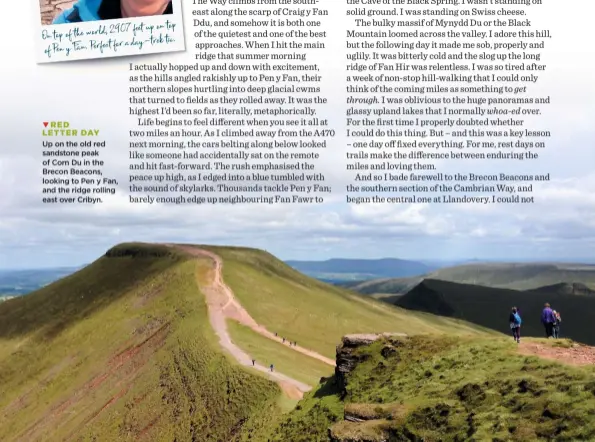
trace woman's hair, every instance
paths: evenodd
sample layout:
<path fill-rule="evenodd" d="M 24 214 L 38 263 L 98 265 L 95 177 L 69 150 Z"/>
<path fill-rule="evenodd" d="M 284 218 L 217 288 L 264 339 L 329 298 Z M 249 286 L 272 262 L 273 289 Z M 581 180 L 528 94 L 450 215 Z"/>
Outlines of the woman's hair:
<path fill-rule="evenodd" d="M 515 314 L 517 311 L 517 307 L 512 307 L 512 310 Z"/>
<path fill-rule="evenodd" d="M 549 303 L 545 303 L 545 307 L 550 307 L 550 304 Z"/>

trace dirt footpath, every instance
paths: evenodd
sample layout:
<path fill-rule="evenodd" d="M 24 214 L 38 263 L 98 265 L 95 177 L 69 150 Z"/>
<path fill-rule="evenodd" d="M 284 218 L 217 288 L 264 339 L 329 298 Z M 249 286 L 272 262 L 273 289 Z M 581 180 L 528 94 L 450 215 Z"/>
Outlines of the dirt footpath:
<path fill-rule="evenodd" d="M 545 344 L 530 342 L 521 342 L 519 349 L 519 353 L 526 355 L 533 355 L 541 357 L 545 359 L 553 360 L 567 364 L 580 366 L 587 365 L 591 365 L 595 364 L 595 348 L 578 344 L 573 344 L 570 348 L 562 347 L 555 347 Z"/>
<path fill-rule="evenodd" d="M 256 330 L 260 327 L 242 306 L 238 303 L 230 289 L 222 281 L 222 262 L 218 256 L 210 252 L 192 247 L 174 246 L 181 250 L 194 256 L 211 258 L 213 262 L 213 276 L 209 286 L 201 288 L 207 300 L 210 323 L 218 337 L 221 346 L 226 350 L 241 364 L 258 370 L 265 373 L 281 387 L 288 397 L 299 400 L 305 392 L 310 391 L 312 387 L 283 374 L 278 372 L 270 372 L 269 368 L 256 363 L 252 365 L 252 357 L 233 343 L 227 329 L 226 319 L 233 319 Z M 325 358 L 314 352 L 307 351 L 321 358 Z M 291 347 L 297 351 L 297 347 Z"/>

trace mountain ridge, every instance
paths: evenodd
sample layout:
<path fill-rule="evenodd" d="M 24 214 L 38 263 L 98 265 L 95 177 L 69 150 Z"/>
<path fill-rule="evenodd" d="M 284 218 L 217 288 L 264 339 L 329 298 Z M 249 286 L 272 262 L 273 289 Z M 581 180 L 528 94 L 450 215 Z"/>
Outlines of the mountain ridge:
<path fill-rule="evenodd" d="M 225 309 L 233 304 L 230 298 L 210 301 L 207 292 L 213 285 L 213 260 L 207 257 L 193 257 L 165 244 L 125 243 L 112 247 L 86 267 L 32 293 L 0 303 L 0 381 L 4 387 L 0 400 L 0 440 L 20 439 L 34 441 L 49 437 L 58 440 L 71 438 L 114 440 L 131 437 L 141 440 L 194 440 L 237 442 L 269 440 L 284 412 L 295 405 L 296 398 L 271 381 L 269 373 L 252 369 L 248 355 L 241 364 L 222 349 L 217 334 L 209 319 L 211 301 Z M 223 263 L 219 277 L 254 320 L 275 335 L 275 339 L 258 340 L 259 366 L 285 375 L 278 367 L 309 371 L 300 377 L 309 382 L 322 368 L 309 356 L 294 350 L 304 348 L 332 359 L 339 338 L 347 333 L 399 332 L 405 329 L 411 334 L 497 335 L 487 329 L 460 321 L 404 310 L 307 277 L 264 251 L 246 248 L 185 245 L 217 254 Z M 225 337 L 247 354 L 254 329 L 236 327 Z M 291 367 L 279 358 L 292 353 Z M 238 319 L 231 314 L 226 321 Z"/>
<path fill-rule="evenodd" d="M 551 263 L 501 263 L 475 263 L 437 269 L 431 272 L 410 277 L 398 278 L 382 278 L 375 280 L 357 281 L 341 284 L 348 288 L 363 294 L 403 294 L 410 290 L 424 279 L 435 279 L 465 284 L 483 285 L 489 287 L 522 290 L 534 290 L 538 288 L 561 283 L 582 284 L 595 291 L 595 266 L 587 264 Z"/>

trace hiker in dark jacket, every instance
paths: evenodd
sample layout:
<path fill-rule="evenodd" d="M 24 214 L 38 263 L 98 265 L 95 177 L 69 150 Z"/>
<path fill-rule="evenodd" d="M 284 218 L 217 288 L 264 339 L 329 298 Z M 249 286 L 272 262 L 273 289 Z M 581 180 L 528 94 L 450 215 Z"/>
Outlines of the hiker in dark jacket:
<path fill-rule="evenodd" d="M 546 337 L 549 338 L 553 337 L 553 330 L 555 322 L 555 317 L 549 303 L 546 303 L 541 316 L 541 321 L 545 328 L 546 333 Z"/>
<path fill-rule="evenodd" d="M 509 316 L 509 321 L 511 330 L 513 335 L 513 339 L 518 343 L 520 343 L 520 331 L 522 320 L 518 311 L 517 307 L 513 307 Z"/>
<path fill-rule="evenodd" d="M 173 13 L 171 0 L 77 0 L 72 7 L 65 10 L 53 20 L 53 24 L 75 23 L 104 20 L 141 17 L 163 15 L 167 15 Z"/>

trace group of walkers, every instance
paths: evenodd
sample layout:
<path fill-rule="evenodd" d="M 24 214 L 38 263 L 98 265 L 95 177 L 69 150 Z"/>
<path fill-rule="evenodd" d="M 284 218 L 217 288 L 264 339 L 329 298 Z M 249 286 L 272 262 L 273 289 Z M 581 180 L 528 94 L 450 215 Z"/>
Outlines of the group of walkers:
<path fill-rule="evenodd" d="M 270 364 L 269 368 L 271 373 L 272 372 L 274 371 L 274 365 L 272 364 Z M 255 365 L 256 360 L 254 359 L 252 359 L 252 366 L 256 366 Z"/>
<path fill-rule="evenodd" d="M 297 346 L 297 342 L 295 341 L 288 341 L 290 347 L 291 346 Z M 285 337 L 282 337 L 282 343 L 286 343 L 286 341 L 287 341 Z M 278 333 L 275 333 L 275 337 L 278 337 Z"/>
<path fill-rule="evenodd" d="M 297 346 L 297 341 L 289 341 L 289 346 Z M 274 370 L 274 365 L 272 364 L 270 364 L 269 368 L 270 372 L 273 372 Z M 252 366 L 255 366 L 256 359 L 252 359 Z M 282 340 L 283 343 L 285 343 L 287 338 L 283 337 Z M 278 333 L 275 333 L 275 337 L 278 337 Z"/>
<path fill-rule="evenodd" d="M 560 332 L 561 316 L 559 312 L 552 309 L 549 303 L 546 303 L 542 312 L 541 321 L 545 329 L 546 337 L 557 339 L 560 337 Z M 509 321 L 514 340 L 518 343 L 520 343 L 520 332 L 522 321 L 520 311 L 517 307 L 513 307 L 509 317 Z"/>

